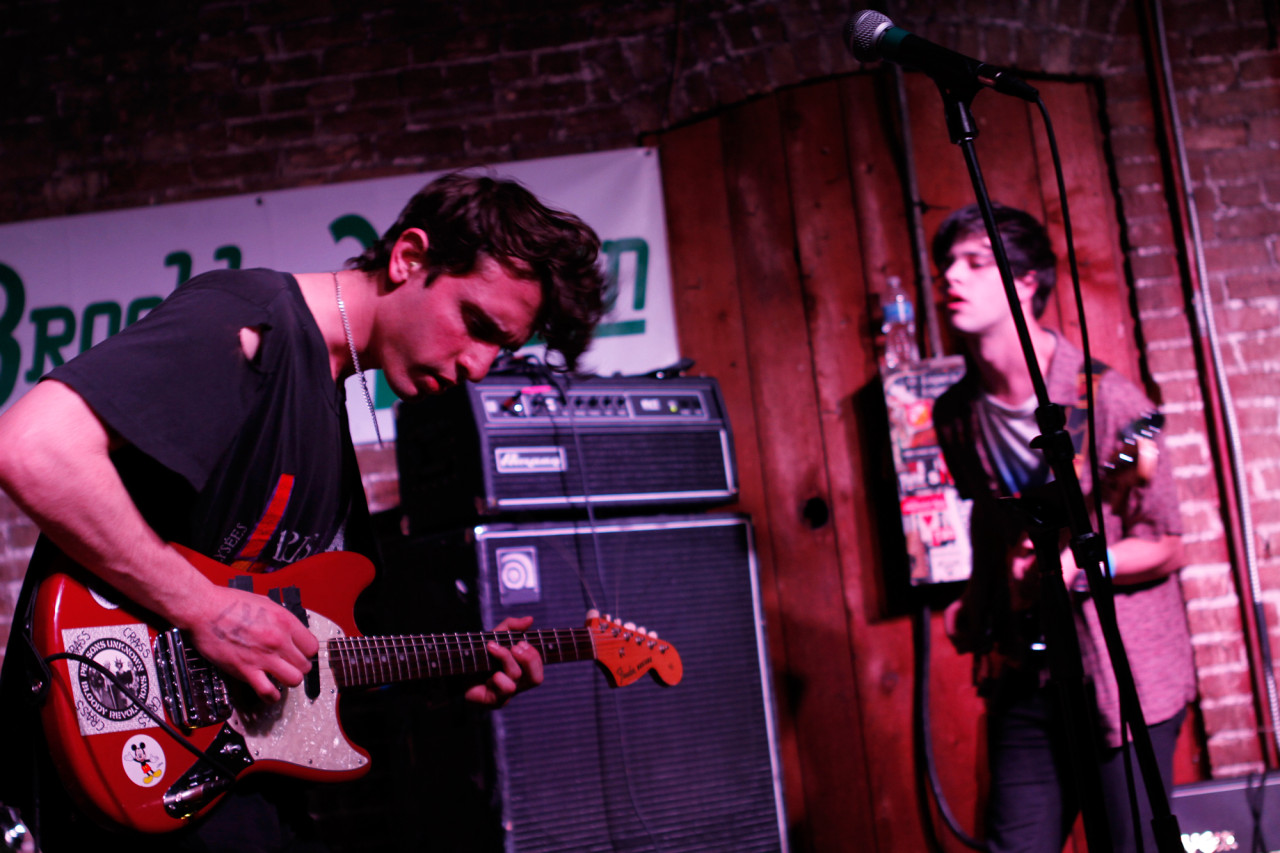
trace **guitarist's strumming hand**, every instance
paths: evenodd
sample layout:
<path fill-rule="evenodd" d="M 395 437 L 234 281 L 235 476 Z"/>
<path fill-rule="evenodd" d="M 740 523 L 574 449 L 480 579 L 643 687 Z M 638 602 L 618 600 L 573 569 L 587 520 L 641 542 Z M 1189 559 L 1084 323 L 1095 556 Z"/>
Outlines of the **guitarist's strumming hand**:
<path fill-rule="evenodd" d="M 1009 570 L 1008 577 L 1011 609 L 1015 612 L 1025 611 L 1036 605 L 1041 598 L 1040 579 L 1040 571 L 1033 544 L 1030 538 L 1024 538 L 1019 544 L 1009 551 Z M 1061 573 L 1065 586 L 1069 589 L 1073 588 L 1081 571 L 1075 560 L 1072 550 L 1064 545 L 1060 552 Z"/>
<path fill-rule="evenodd" d="M 220 669 L 247 683 L 263 701 L 276 702 L 281 698 L 279 686 L 296 686 L 301 682 L 319 648 L 318 641 L 296 616 L 264 595 L 210 584 L 208 595 L 202 596 L 203 616 L 186 626 L 200 652 Z"/>
<path fill-rule="evenodd" d="M 490 707 L 501 707 L 517 693 L 539 685 L 543 680 L 543 662 L 538 652 L 527 642 L 522 640 L 510 649 L 495 642 L 491 642 L 486 646 L 498 667 L 483 683 L 475 685 L 465 692 L 465 698 L 472 703 Z M 506 631 L 518 632 L 527 630 L 533 623 L 533 617 L 508 617 L 493 630 L 498 633 Z"/>

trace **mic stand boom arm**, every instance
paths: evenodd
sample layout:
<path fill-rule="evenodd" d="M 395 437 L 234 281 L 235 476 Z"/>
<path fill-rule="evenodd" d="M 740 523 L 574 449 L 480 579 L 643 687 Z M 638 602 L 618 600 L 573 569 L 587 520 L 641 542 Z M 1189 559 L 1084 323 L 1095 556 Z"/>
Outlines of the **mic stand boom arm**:
<path fill-rule="evenodd" d="M 1110 583 L 1100 569 L 1106 557 L 1105 538 L 1092 530 L 1080 481 L 1074 466 L 1074 447 L 1067 431 L 1064 407 L 1051 402 L 1034 350 L 973 142 L 979 133 L 969 105 L 980 89 L 977 83 L 933 78 L 942 95 L 951 142 L 961 147 L 1010 308 L 1037 400 L 1035 415 L 1041 434 L 1030 444 L 1044 455 L 1055 477 L 1047 486 L 1052 499 L 1016 509 L 1030 528 L 1041 577 L 1041 594 L 1051 674 L 1063 712 L 1089 850 L 1100 853 L 1113 850 L 1105 816 L 1096 757 L 1096 740 L 1091 733 L 1091 710 L 1085 685 L 1069 596 L 1063 580 L 1058 542 L 1061 529 L 1070 530 L 1070 546 L 1077 565 L 1086 572 L 1120 695 L 1122 727 L 1127 720 L 1153 815 L 1152 826 L 1158 853 L 1179 853 L 1183 850 L 1176 817 L 1172 815 L 1117 623 Z"/>

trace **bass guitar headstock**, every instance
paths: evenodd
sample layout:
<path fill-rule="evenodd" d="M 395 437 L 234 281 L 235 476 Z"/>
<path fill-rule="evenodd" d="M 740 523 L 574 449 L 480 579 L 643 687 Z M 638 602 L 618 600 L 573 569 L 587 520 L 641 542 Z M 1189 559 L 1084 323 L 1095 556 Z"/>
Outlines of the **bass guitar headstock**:
<path fill-rule="evenodd" d="M 593 644 L 595 658 L 608 675 L 611 685 L 615 687 L 627 686 L 647 673 L 665 686 L 674 686 L 682 679 L 683 665 L 678 652 L 668 641 L 659 638 L 656 631 L 649 631 L 630 622 L 624 623 L 607 615 L 601 616 L 598 611 L 590 610 L 587 616 L 586 624 Z"/>

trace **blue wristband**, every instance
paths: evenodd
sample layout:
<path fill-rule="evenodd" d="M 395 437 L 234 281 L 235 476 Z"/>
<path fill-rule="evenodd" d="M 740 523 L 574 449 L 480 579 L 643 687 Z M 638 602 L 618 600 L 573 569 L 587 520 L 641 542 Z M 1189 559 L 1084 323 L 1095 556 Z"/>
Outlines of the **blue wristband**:
<path fill-rule="evenodd" d="M 1108 578 L 1114 578 L 1115 574 L 1115 565 L 1116 563 L 1114 553 L 1111 548 L 1107 548 L 1106 553 L 1106 570 Z"/>

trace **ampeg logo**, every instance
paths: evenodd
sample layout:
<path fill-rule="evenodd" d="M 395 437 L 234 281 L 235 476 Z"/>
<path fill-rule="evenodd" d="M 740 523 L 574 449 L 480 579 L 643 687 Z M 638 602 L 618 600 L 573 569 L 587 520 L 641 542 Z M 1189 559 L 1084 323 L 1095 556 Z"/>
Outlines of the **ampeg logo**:
<path fill-rule="evenodd" d="M 540 601 L 540 582 L 536 547 L 520 547 L 518 548 L 500 548 L 495 550 L 500 600 L 502 605 L 534 603 Z"/>
<path fill-rule="evenodd" d="M 511 447 L 494 449 L 496 472 L 504 474 L 563 472 L 567 470 L 567 457 L 564 449 L 557 446 L 543 447 Z"/>

